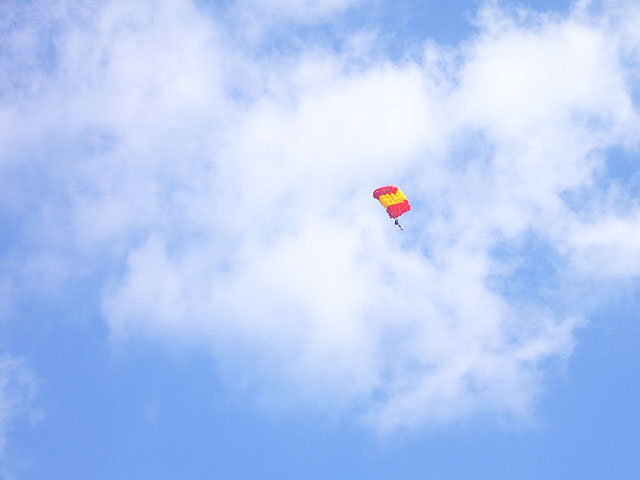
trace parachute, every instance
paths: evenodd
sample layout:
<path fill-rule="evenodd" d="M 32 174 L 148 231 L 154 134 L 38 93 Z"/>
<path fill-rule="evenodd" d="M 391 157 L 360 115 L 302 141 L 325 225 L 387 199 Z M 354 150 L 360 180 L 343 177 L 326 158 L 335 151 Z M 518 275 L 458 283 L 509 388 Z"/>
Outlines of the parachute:
<path fill-rule="evenodd" d="M 396 186 L 385 186 L 375 189 L 372 196 L 379 201 L 381 205 L 385 208 L 390 218 L 394 219 L 397 226 L 402 230 L 402 228 L 397 218 L 411 209 L 409 202 L 403 192 Z"/>

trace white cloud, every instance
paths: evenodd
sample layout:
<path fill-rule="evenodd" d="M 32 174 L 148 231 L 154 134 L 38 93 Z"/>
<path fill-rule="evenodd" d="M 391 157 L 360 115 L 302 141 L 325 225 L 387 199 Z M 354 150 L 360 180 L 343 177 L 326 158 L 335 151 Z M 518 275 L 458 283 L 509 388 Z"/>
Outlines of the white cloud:
<path fill-rule="evenodd" d="M 578 266 L 591 275 L 620 276 L 624 277 L 637 275 L 640 270 L 640 247 L 636 240 L 640 232 L 640 222 L 637 209 L 631 218 L 627 218 L 610 215 L 600 220 L 576 226 L 567 240 L 574 249 Z"/>
<path fill-rule="evenodd" d="M 17 140 L 5 136 L 1 147 L 13 156 L 27 143 L 52 147 L 65 202 L 47 193 L 39 203 L 39 215 L 60 231 L 60 243 L 82 250 L 77 262 L 102 256 L 123 266 L 110 268 L 102 309 L 115 341 L 143 334 L 184 345 L 205 342 L 227 370 L 247 372 L 273 402 L 297 401 L 330 411 L 353 409 L 382 431 L 458 419 L 482 411 L 525 419 L 541 383 L 543 361 L 571 353 L 572 333 L 585 311 L 573 304 L 562 307 L 574 314 L 568 318 L 522 288 L 515 296 L 496 286 L 512 283 L 510 266 L 529 259 L 526 240 L 534 237 L 567 262 L 568 271 L 549 270 L 549 278 L 583 278 L 585 268 L 633 279 L 638 275 L 637 247 L 613 233 L 633 234 L 637 210 L 632 191 L 603 188 L 602 153 L 611 147 L 637 145 L 640 121 L 632 100 L 638 40 L 629 29 L 612 28 L 613 8 L 596 15 L 584 7 L 562 17 L 522 14 L 517 19 L 494 5 L 479 16 L 481 32 L 454 52 L 430 43 L 422 60 L 372 61 L 365 47 L 345 55 L 317 48 L 285 58 L 275 55 L 259 59 L 226 39 L 236 24 L 214 23 L 187 2 L 167 2 L 154 9 L 144 2 L 114 3 L 93 10 L 87 23 L 68 22 L 58 40 L 58 68 L 43 88 L 2 108 L 2 118 L 22 133 Z M 402 234 L 386 222 L 370 191 L 385 183 L 400 183 L 414 205 Z M 320 9 L 320 4 L 298 2 L 286 11 Z M 590 199 L 577 209 L 566 198 L 579 193 Z M 505 260 L 495 253 L 505 243 L 513 254 Z M 605 253 L 619 269 L 604 267 Z M 630 19 L 639 8 L 624 3 Z M 347 4 L 321 4 L 335 12 Z M 625 217 L 612 205 L 625 204 Z"/>

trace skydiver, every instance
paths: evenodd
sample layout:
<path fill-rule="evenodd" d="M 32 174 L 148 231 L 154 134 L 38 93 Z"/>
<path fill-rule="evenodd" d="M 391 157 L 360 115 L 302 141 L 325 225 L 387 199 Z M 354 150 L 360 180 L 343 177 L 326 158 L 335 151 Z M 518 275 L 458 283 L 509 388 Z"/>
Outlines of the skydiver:
<path fill-rule="evenodd" d="M 403 229 L 399 222 L 398 218 L 395 218 L 395 225 L 397 225 L 402 231 Z"/>

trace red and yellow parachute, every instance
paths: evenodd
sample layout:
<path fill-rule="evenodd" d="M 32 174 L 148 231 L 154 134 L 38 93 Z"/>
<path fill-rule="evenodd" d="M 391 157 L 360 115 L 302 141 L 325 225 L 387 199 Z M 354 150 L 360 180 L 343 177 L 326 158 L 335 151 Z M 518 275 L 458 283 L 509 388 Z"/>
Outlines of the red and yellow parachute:
<path fill-rule="evenodd" d="M 390 218 L 395 219 L 397 225 L 401 228 L 397 219 L 403 214 L 407 212 L 411 209 L 409 202 L 403 192 L 396 186 L 391 185 L 378 188 L 373 192 L 373 197 L 379 201 L 381 205 L 385 208 Z"/>

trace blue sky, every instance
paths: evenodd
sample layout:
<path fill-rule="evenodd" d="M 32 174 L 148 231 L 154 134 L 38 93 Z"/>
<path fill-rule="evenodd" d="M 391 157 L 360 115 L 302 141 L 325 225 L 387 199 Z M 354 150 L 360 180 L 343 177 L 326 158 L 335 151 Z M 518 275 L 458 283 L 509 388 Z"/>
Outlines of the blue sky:
<path fill-rule="evenodd" d="M 640 8 L 634 1 L 423 2 L 370 0 L 303 0 L 43 2 L 4 2 L 0 7 L 0 457 L 1 478 L 604 478 L 634 479 L 640 474 L 636 445 L 640 444 L 638 322 L 640 260 L 638 191 Z M 374 187 L 398 183 L 413 203 L 400 232 L 370 195 Z"/>

